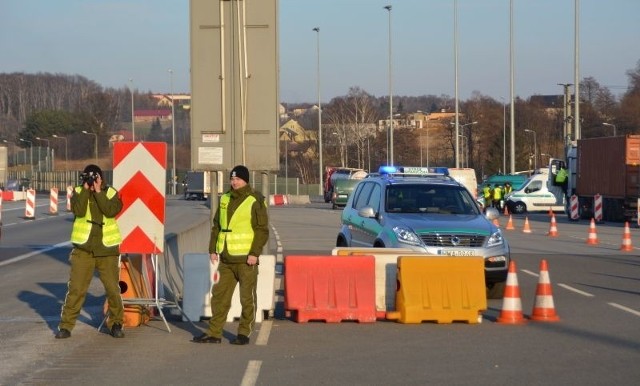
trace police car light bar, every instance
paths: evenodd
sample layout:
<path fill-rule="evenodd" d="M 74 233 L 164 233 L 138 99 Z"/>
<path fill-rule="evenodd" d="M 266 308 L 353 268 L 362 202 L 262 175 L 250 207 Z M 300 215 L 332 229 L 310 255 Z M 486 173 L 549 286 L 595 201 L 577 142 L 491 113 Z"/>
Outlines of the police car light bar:
<path fill-rule="evenodd" d="M 379 168 L 379 175 L 391 175 L 395 174 L 412 175 L 424 176 L 429 175 L 440 175 L 449 176 L 449 172 L 447 167 L 426 167 L 408 166 L 400 167 L 390 166 L 384 165 Z"/>

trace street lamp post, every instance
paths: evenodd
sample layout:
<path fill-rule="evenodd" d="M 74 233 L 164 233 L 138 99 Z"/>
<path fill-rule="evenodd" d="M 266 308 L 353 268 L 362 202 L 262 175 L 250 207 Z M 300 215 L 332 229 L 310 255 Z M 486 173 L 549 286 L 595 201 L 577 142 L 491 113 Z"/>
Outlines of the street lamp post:
<path fill-rule="evenodd" d="M 459 129 L 459 132 L 463 134 L 457 134 L 456 141 L 458 144 L 460 136 L 461 137 L 465 139 L 463 140 L 466 140 L 466 165 L 468 165 L 464 167 L 468 167 L 469 149 L 468 139 L 464 134 L 464 130 L 465 127 L 474 125 L 478 123 L 479 122 L 475 121 L 461 125 L 457 122 L 454 121 L 449 123 L 452 125 L 456 125 Z M 457 162 L 457 167 L 464 166 L 459 162 Z M 458 150 L 458 154 L 456 157 L 460 156 L 459 155 L 459 151 Z M 464 147 L 464 142 L 463 145 Z"/>
<path fill-rule="evenodd" d="M 533 133 L 534 141 L 534 173 L 536 169 L 537 171 L 537 145 L 536 132 L 533 130 L 528 129 L 524 129 L 525 132 L 528 132 Z"/>
<path fill-rule="evenodd" d="M 24 139 L 23 138 L 19 138 L 20 141 L 23 142 L 29 143 L 30 151 L 30 169 L 32 175 L 33 173 L 33 157 L 32 146 L 32 142 Z"/>
<path fill-rule="evenodd" d="M 317 64 L 317 71 L 316 75 L 317 85 L 318 113 L 318 135 L 319 157 L 319 194 L 323 196 L 323 152 L 322 129 L 322 117 L 321 119 L 322 111 L 321 101 L 320 84 L 320 30 L 318 26 L 312 29 L 316 32 Z"/>
<path fill-rule="evenodd" d="M 47 145 L 46 151 L 45 162 L 45 171 L 49 171 L 50 169 L 49 164 L 50 166 L 50 149 L 49 151 L 50 145 L 50 140 L 38 137 L 37 137 L 34 138 L 41 141 L 45 141 Z M 39 160 L 40 162 L 40 158 L 39 156 Z M 38 164 L 40 163 L 39 161 Z"/>
<path fill-rule="evenodd" d="M 454 34 L 453 38 L 454 60 L 454 79 L 455 119 L 454 123 L 455 127 L 455 166 L 456 168 L 460 167 L 459 155 L 459 136 L 460 132 L 459 121 L 459 99 L 458 76 L 458 9 L 457 0 L 454 0 Z"/>
<path fill-rule="evenodd" d="M 392 75 L 392 50 L 391 27 L 391 14 L 392 6 L 388 5 L 383 7 L 388 11 L 388 72 L 389 94 L 389 115 L 390 121 L 389 125 L 388 144 L 387 163 L 394 166 L 394 153 L 393 130 L 393 118 Z"/>
<path fill-rule="evenodd" d="M 68 142 L 66 137 L 59 136 L 55 134 L 52 135 L 53 138 L 62 139 L 65 141 L 65 171 L 69 170 L 68 169 Z"/>
<path fill-rule="evenodd" d="M 602 125 L 605 126 L 609 127 L 613 127 L 613 136 L 615 137 L 617 133 L 616 125 L 614 124 L 603 122 Z"/>
<path fill-rule="evenodd" d="M 462 134 L 457 135 L 462 139 L 462 150 L 466 149 L 465 155 L 464 162 L 460 162 L 460 166 L 464 167 L 468 167 L 469 149 L 467 136 L 466 136 Z"/>
<path fill-rule="evenodd" d="M 503 155 L 503 173 L 506 174 L 506 103 L 503 97 L 499 97 L 502 99 L 503 103 Z"/>
<path fill-rule="evenodd" d="M 175 130 L 175 107 L 173 91 L 173 70 L 169 68 L 170 78 L 171 105 L 172 119 L 172 194 L 175 195 L 176 193 L 176 153 Z"/>
<path fill-rule="evenodd" d="M 133 83 L 133 79 L 129 77 L 129 81 L 131 84 L 130 92 L 131 96 L 131 121 L 132 139 L 135 143 L 135 127 L 134 98 Z M 97 150 L 97 145 L 96 148 Z"/>
<path fill-rule="evenodd" d="M 96 133 L 92 133 L 88 132 L 85 130 L 83 130 L 82 133 L 88 135 L 93 135 L 95 138 L 95 143 L 94 147 L 95 151 L 95 160 L 97 163 L 98 159 L 98 137 Z"/>
<path fill-rule="evenodd" d="M 18 164 L 18 158 L 19 152 L 17 148 L 17 144 L 14 142 L 3 139 L 2 142 L 7 144 L 11 143 L 13 146 L 14 152 L 13 150 L 14 156 L 14 165 L 17 166 Z M 21 148 L 20 150 L 22 150 Z M 26 150 L 25 151 L 26 153 Z"/>

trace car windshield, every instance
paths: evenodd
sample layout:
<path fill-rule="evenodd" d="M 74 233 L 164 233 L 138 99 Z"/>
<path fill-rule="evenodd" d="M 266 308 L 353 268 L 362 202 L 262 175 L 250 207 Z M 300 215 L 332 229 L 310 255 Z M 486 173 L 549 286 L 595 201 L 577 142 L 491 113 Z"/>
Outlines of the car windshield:
<path fill-rule="evenodd" d="M 399 184 L 387 186 L 386 197 L 386 211 L 390 213 L 422 213 L 445 214 L 471 214 L 476 215 L 480 213 L 479 209 L 471 196 L 466 189 L 458 186 L 437 186 L 422 184 Z"/>

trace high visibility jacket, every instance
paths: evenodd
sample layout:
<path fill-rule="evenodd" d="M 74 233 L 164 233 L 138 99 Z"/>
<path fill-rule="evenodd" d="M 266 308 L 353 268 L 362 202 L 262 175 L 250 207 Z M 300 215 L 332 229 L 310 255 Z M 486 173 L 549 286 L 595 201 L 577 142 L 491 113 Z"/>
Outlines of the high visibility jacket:
<path fill-rule="evenodd" d="M 491 188 L 487 186 L 486 185 L 483 189 L 483 197 L 486 199 L 491 199 Z"/>
<path fill-rule="evenodd" d="M 504 195 L 505 195 L 512 192 L 512 187 L 510 186 L 507 187 L 506 185 L 504 188 Z"/>
<path fill-rule="evenodd" d="M 87 211 L 83 217 L 76 216 L 73 226 L 71 236 L 71 242 L 79 245 L 84 244 L 88 241 L 92 225 L 91 209 L 87 205 Z M 102 243 L 108 247 L 115 246 L 121 243 L 121 235 L 115 218 L 103 216 L 102 233 Z M 110 199 L 114 197 L 118 192 L 112 187 L 108 187 L 106 193 L 107 197 Z M 80 193 L 82 189 L 81 185 L 74 188 L 76 193 Z"/>
<path fill-rule="evenodd" d="M 501 200 L 502 198 L 502 190 L 500 187 L 496 186 L 494 189 L 493 194 L 493 199 L 496 200 Z"/>
<path fill-rule="evenodd" d="M 227 217 L 227 208 L 232 194 L 226 193 L 221 197 L 220 202 L 219 223 L 221 228 L 217 238 L 216 249 L 216 253 L 220 253 L 224 250 L 225 242 L 227 247 L 227 252 L 231 255 L 248 255 L 250 251 L 254 236 L 251 220 L 251 211 L 253 204 L 257 200 L 252 196 L 247 196 L 243 202 L 238 207 L 229 221 Z"/>
<path fill-rule="evenodd" d="M 556 183 L 558 184 L 562 184 L 567 180 L 568 174 L 565 168 L 560 168 L 556 175 L 555 180 Z"/>

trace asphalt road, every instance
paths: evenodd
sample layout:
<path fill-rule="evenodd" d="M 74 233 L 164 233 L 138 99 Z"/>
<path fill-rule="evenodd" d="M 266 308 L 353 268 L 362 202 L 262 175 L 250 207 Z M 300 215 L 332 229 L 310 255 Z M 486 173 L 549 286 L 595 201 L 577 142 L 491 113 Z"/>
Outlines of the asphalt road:
<path fill-rule="evenodd" d="M 37 207 L 37 221 L 20 219 L 24 211 L 17 203 L 3 203 L 3 230 L 0 248 L 0 384 L 66 384 L 185 384 L 190 385 L 219 384 L 266 385 L 285 384 L 416 385 L 433 384 L 466 385 L 524 384 L 567 385 L 636 384 L 640 376 L 640 248 L 639 228 L 631 228 L 633 252 L 620 252 L 623 224 L 597 224 L 599 246 L 586 245 L 588 222 L 570 223 L 558 215 L 558 238 L 548 237 L 549 219 L 545 213 L 528 216 L 532 233 L 522 233 L 524 217 L 513 217 L 515 230 L 505 231 L 518 269 L 517 273 L 524 314 L 532 312 L 541 258 L 548 262 L 555 307 L 561 320 L 555 323 L 529 322 L 523 325 L 496 324 L 503 300 L 489 300 L 482 324 L 406 324 L 384 321 L 368 324 L 352 322 L 332 323 L 317 322 L 296 323 L 284 316 L 281 277 L 277 277 L 275 317 L 260 324 L 249 346 L 232 346 L 227 342 L 234 337 L 237 323 L 228 323 L 222 345 L 200 345 L 189 342 L 205 325 L 204 321 L 192 325 L 167 312 L 173 332 L 167 332 L 161 320 L 152 320 L 148 326 L 126 329 L 126 338 L 118 340 L 95 330 L 101 321 L 104 298 L 100 282 L 94 279 L 81 317 L 71 339 L 58 341 L 53 338 L 66 288 L 70 215 L 47 216 L 47 207 Z M 330 210 L 330 204 L 316 203 L 305 206 L 270 207 L 272 233 L 270 248 L 281 262 L 284 255 L 329 254 L 335 243 L 340 211 Z M 189 216 L 202 216 L 202 203 L 168 200 L 167 223 L 189 223 Z"/>

